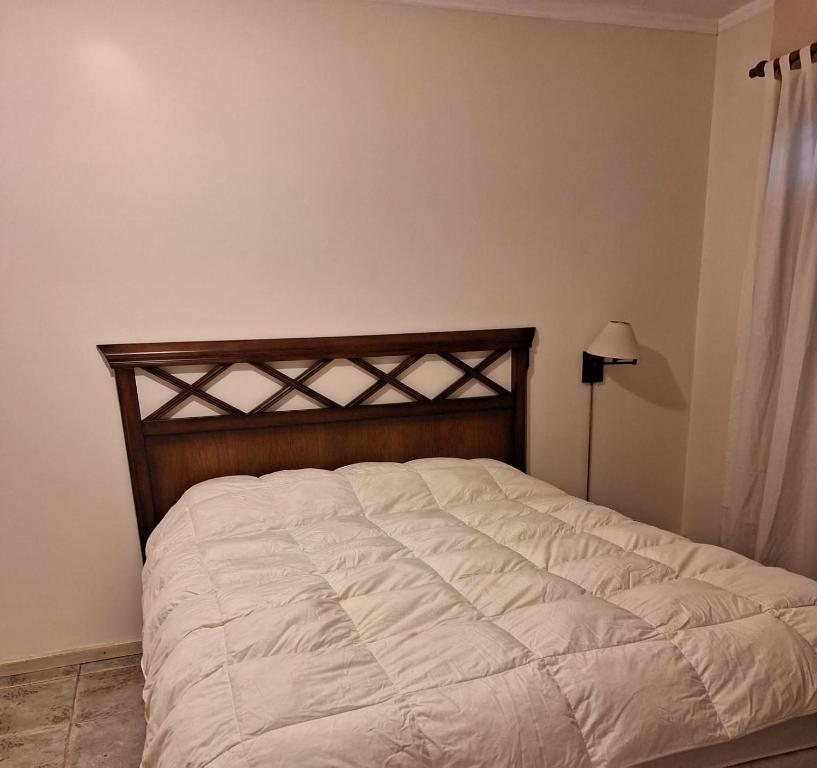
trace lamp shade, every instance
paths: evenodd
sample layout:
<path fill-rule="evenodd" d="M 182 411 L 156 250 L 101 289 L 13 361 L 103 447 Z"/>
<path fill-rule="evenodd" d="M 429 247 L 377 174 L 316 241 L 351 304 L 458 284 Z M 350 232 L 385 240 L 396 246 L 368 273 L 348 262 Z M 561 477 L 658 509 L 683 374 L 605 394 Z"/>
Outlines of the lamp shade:
<path fill-rule="evenodd" d="M 625 360 L 637 360 L 639 356 L 639 347 L 631 325 L 627 322 L 621 321 L 610 321 L 587 349 L 587 353 L 598 357 Z"/>

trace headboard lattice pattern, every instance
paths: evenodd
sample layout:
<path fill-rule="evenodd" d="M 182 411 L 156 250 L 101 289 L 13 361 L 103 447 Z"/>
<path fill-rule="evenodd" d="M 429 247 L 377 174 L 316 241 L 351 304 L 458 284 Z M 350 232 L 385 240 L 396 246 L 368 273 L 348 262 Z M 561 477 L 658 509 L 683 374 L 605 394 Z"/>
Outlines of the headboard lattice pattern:
<path fill-rule="evenodd" d="M 177 394 L 146 416 L 142 421 L 157 421 L 166 418 L 192 398 L 197 398 L 226 415 L 247 416 L 271 412 L 291 394 L 297 392 L 321 408 L 354 408 L 365 405 L 383 389 L 390 386 L 414 402 L 429 402 L 450 399 L 471 382 L 479 382 L 497 395 L 510 396 L 511 392 L 483 373 L 510 352 L 506 347 L 490 352 L 483 360 L 472 366 L 449 352 L 440 352 L 437 356 L 458 370 L 462 375 L 432 398 L 416 390 L 399 378 L 428 357 L 424 354 L 414 354 L 405 357 L 387 372 L 363 357 L 350 357 L 345 360 L 375 379 L 373 383 L 343 405 L 307 385 L 333 361 L 329 358 L 317 359 L 295 377 L 290 376 L 266 362 L 250 362 L 251 366 L 279 383 L 281 388 L 255 406 L 245 411 L 207 391 L 207 385 L 228 372 L 234 364 L 216 364 L 193 382 L 188 382 L 157 366 L 144 366 L 143 370 L 178 390 Z"/>

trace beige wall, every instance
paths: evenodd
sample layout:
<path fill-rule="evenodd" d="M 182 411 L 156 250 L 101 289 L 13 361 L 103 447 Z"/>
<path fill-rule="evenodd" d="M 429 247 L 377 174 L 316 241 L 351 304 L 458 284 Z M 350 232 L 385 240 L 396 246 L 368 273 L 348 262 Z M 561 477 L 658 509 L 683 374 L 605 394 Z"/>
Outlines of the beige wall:
<path fill-rule="evenodd" d="M 343 0 L 247 0 L 243 3 L 5 0 L 0 6 L 0 188 L 3 354 L 0 567 L 0 660 L 139 636 L 139 556 L 113 382 L 93 346 L 98 342 L 251 337 L 537 325 L 540 329 L 531 382 L 531 469 L 577 494 L 582 491 L 588 390 L 579 383 L 579 352 L 609 318 L 630 319 L 648 351 L 637 369 L 616 372 L 598 391 L 595 497 L 639 518 L 675 529 L 680 522 L 715 48 L 714 37 Z"/>
<path fill-rule="evenodd" d="M 772 56 L 781 56 L 817 41 L 817 0 L 775 0 L 774 24 L 772 42 Z"/>
<path fill-rule="evenodd" d="M 690 413 L 682 532 L 694 539 L 714 543 L 719 540 L 725 455 L 741 285 L 748 247 L 758 168 L 762 100 L 760 96 L 761 81 L 748 78 L 748 70 L 761 59 L 769 57 L 774 13 L 770 10 L 718 35 L 706 210 L 697 322 L 693 387 Z"/>

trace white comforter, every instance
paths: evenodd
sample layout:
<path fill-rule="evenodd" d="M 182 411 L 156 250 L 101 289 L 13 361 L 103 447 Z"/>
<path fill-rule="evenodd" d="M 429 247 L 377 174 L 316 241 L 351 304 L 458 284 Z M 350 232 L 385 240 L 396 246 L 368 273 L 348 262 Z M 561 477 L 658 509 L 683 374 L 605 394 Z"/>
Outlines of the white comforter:
<path fill-rule="evenodd" d="M 697 544 L 572 497 L 503 464 L 488 460 L 431 459 L 399 464 L 360 464 L 334 471 L 305 470 L 207 481 L 189 490 L 152 535 L 144 575 L 144 658 L 148 728 L 143 764 L 147 768 L 417 768 L 596 768 L 633 765 L 650 758 L 723 741 L 817 710 L 817 583 L 718 548 Z"/>

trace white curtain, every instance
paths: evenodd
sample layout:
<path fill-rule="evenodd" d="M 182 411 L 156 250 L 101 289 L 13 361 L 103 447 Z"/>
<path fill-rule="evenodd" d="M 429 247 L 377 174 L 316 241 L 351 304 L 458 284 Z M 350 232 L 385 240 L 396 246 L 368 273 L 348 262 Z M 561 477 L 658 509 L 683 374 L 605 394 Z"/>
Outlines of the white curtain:
<path fill-rule="evenodd" d="M 787 55 L 781 58 L 782 81 L 775 81 L 766 65 L 765 91 L 767 119 L 764 129 L 767 149 L 757 203 L 752 251 L 744 289 L 730 425 L 730 449 L 722 543 L 770 565 L 779 565 L 817 579 L 817 64 L 812 64 L 808 47 L 799 52 L 803 68 L 791 71 Z"/>

